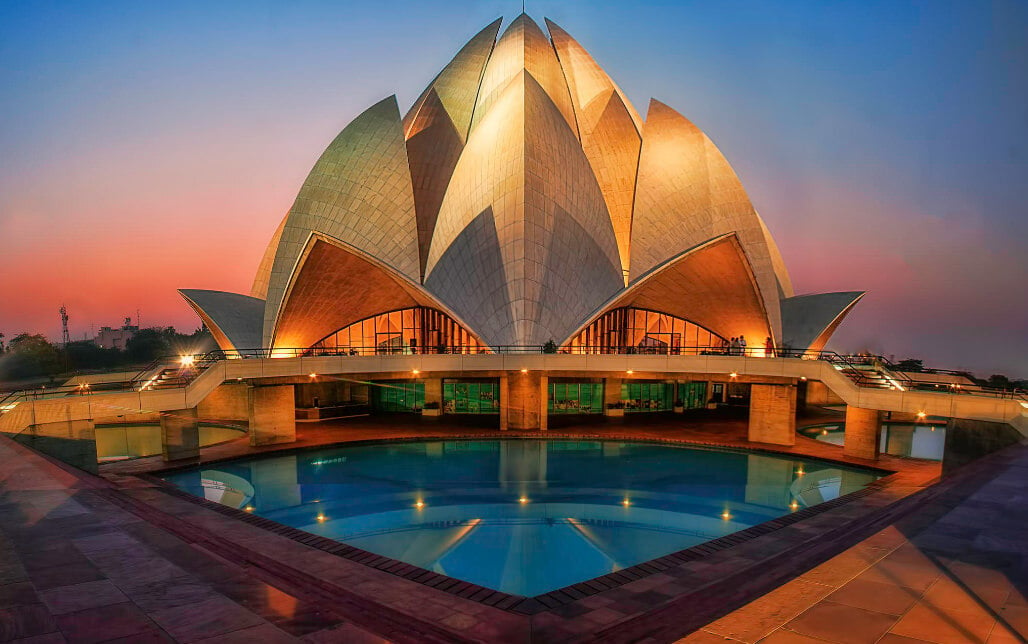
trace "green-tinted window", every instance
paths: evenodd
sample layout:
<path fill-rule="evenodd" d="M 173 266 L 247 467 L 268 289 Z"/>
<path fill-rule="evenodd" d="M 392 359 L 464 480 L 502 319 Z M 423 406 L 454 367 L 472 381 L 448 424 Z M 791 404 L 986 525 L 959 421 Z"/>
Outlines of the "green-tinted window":
<path fill-rule="evenodd" d="M 548 399 L 548 414 L 597 414 L 602 413 L 603 396 L 602 383 L 571 383 L 551 382 L 549 386 Z"/>
<path fill-rule="evenodd" d="M 622 392 L 621 397 L 625 407 L 625 412 L 654 412 L 671 410 L 673 406 L 673 384 L 660 382 L 631 382 L 622 384 Z"/>
<path fill-rule="evenodd" d="M 499 414 L 499 384 L 494 382 L 459 382 L 443 382 L 443 408 L 445 413 L 464 414 Z"/>
<path fill-rule="evenodd" d="M 425 398 L 425 386 L 423 382 L 399 382 L 382 381 L 372 383 L 371 392 L 372 407 L 377 411 L 388 412 L 411 412 L 418 411 L 423 407 Z"/>
<path fill-rule="evenodd" d="M 707 398 L 705 382 L 687 382 L 678 384 L 679 390 L 678 398 L 683 402 L 685 409 L 696 409 L 705 407 Z"/>

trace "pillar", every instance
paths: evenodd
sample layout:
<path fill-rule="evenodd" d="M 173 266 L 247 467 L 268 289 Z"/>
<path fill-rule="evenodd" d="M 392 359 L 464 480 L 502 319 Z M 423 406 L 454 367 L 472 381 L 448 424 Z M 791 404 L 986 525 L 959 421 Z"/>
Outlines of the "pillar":
<path fill-rule="evenodd" d="M 880 412 L 876 410 L 847 406 L 844 430 L 844 454 L 852 457 L 875 460 L 879 455 L 879 450 L 881 426 Z"/>
<path fill-rule="evenodd" d="M 797 390 L 795 385 L 763 384 L 752 384 L 751 389 L 749 416 L 748 441 L 790 446 L 795 444 L 796 426 L 796 410 Z"/>
<path fill-rule="evenodd" d="M 171 461 L 198 458 L 200 453 L 198 413 L 196 408 L 162 412 L 160 416 L 161 439 L 163 461 Z"/>
<path fill-rule="evenodd" d="M 424 380 L 425 387 L 424 396 L 424 400 L 426 407 L 431 403 L 435 403 L 441 410 L 443 402 L 443 385 L 442 378 L 428 378 Z"/>
<path fill-rule="evenodd" d="M 614 405 L 621 402 L 622 379 L 618 378 L 604 378 L 603 383 L 603 415 L 619 417 L 623 416 L 623 409 L 611 409 L 610 405 Z"/>
<path fill-rule="evenodd" d="M 509 371 L 501 379 L 501 429 L 522 430 L 537 430 L 545 431 L 547 427 L 547 398 L 548 378 L 537 371 L 529 371 L 525 373 L 518 371 Z"/>
<path fill-rule="evenodd" d="M 248 392 L 248 416 L 251 446 L 296 442 L 295 407 L 293 385 L 276 385 L 272 386 L 251 386 Z"/>

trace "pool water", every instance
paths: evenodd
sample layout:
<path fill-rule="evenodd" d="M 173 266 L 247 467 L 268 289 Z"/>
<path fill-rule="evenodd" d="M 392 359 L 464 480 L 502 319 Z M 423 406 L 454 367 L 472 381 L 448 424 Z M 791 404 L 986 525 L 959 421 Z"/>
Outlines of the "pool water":
<path fill-rule="evenodd" d="M 882 425 L 882 430 L 879 448 L 882 453 L 903 457 L 942 461 L 944 456 L 946 435 L 946 424 L 937 424 L 887 423 Z M 845 435 L 843 425 L 835 423 L 800 428 L 799 433 L 822 442 L 843 446 Z"/>
<path fill-rule="evenodd" d="M 331 448 L 221 463 L 166 475 L 165 480 L 200 497 L 249 511 L 262 517 L 469 582 L 516 595 L 535 596 L 678 551 L 863 488 L 882 473 L 813 460 L 748 452 L 625 442 L 511 439 L 405 442 Z"/>

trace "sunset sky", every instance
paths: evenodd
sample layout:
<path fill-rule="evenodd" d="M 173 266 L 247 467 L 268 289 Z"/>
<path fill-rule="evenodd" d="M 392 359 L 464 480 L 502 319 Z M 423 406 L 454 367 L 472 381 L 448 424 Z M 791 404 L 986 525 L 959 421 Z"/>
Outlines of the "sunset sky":
<path fill-rule="evenodd" d="M 922 358 L 930 365 L 1028 378 L 1028 1 L 801 1 L 529 1 L 526 10 L 538 22 L 549 16 L 587 48 L 643 112 L 651 95 L 678 110 L 707 132 L 731 162 L 781 248 L 797 292 L 869 290 L 828 348 Z M 468 38 L 501 14 L 507 23 L 520 12 L 520 1 L 453 2 L 51 2 L 0 2 L 0 331 L 10 337 L 25 330 L 60 338 L 59 306 L 67 304 L 74 339 L 141 311 L 143 326 L 168 325 L 191 332 L 200 322 L 174 290 L 181 287 L 247 292 L 262 251 L 316 159 L 337 133 L 364 108 L 393 93 L 405 109 Z"/>

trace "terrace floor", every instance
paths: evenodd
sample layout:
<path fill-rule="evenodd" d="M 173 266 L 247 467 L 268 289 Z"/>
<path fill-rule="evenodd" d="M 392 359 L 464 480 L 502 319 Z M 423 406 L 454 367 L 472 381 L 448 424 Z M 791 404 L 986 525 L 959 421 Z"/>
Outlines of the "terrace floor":
<path fill-rule="evenodd" d="M 817 563 L 790 557 L 776 562 L 769 584 L 789 580 L 754 600 L 753 588 L 727 593 L 714 609 L 690 615 L 678 608 L 639 617 L 618 605 L 617 597 L 658 598 L 673 569 L 584 599 L 565 614 L 542 613 L 547 626 L 524 631 L 512 615 L 314 549 L 158 491 L 136 474 L 165 466 L 157 458 L 103 465 L 101 478 L 72 471 L 5 438 L 0 438 L 0 641 L 58 642 L 237 641 L 275 642 L 492 641 L 623 639 L 662 641 L 695 630 L 685 641 L 854 642 L 1018 642 L 1028 633 L 1028 510 L 1028 446 L 1015 446 L 972 465 L 934 486 L 939 464 L 885 457 L 876 465 L 896 471 L 892 501 L 932 495 L 912 512 L 900 513 L 867 535 L 834 536 Z M 425 436 L 497 436 L 499 431 L 438 422 L 412 423 L 404 419 L 360 419 L 298 426 L 300 443 L 254 450 L 241 440 L 203 450 L 205 462 L 253 453 L 350 441 Z M 666 418 L 630 419 L 623 424 L 553 427 L 548 435 L 667 439 L 746 447 L 744 419 L 683 420 Z M 343 579 L 393 603 L 383 607 L 361 604 L 358 592 L 342 600 L 328 592 L 333 581 Z M 770 449 L 843 461 L 840 448 L 798 437 L 796 447 Z M 274 559 L 296 560 L 323 574 L 324 585 L 284 572 L 259 556 L 262 551 Z M 724 566 L 744 561 L 739 553 L 711 567 L 721 577 Z M 404 616 L 432 611 L 405 628 Z M 202 538 L 206 530 L 219 534 L 219 541 Z M 232 548 L 221 548 L 220 538 L 232 541 Z"/>

